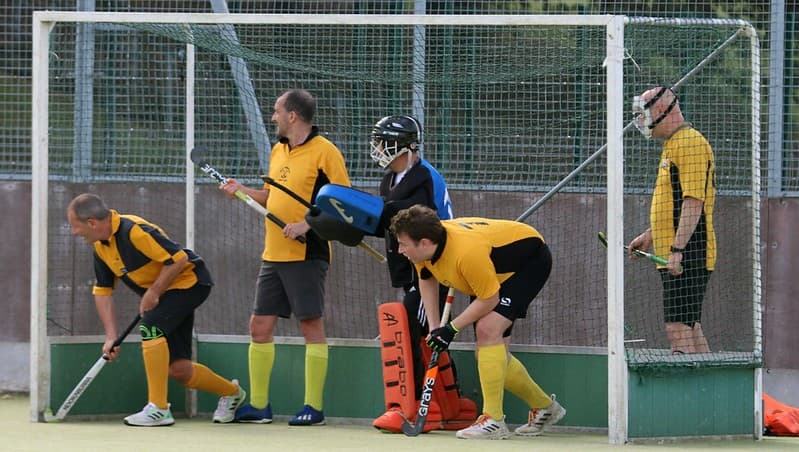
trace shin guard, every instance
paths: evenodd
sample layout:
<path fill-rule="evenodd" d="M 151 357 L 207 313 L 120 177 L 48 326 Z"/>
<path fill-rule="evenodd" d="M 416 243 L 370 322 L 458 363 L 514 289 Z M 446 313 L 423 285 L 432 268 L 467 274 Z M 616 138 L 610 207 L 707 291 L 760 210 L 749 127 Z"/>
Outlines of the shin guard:
<path fill-rule="evenodd" d="M 413 363 L 407 314 L 404 305 L 399 302 L 382 303 L 378 309 L 382 364 L 384 383 L 384 389 L 385 405 L 387 410 L 398 408 L 404 416 L 410 419 L 415 417 L 417 406 L 415 398 Z"/>

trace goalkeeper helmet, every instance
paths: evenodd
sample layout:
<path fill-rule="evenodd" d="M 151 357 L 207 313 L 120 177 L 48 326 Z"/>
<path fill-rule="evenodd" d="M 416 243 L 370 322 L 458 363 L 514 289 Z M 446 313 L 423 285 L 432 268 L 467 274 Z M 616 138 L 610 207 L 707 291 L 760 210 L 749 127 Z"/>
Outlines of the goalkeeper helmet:
<path fill-rule="evenodd" d="M 421 142 L 421 126 L 415 118 L 405 115 L 386 116 L 379 120 L 373 128 L 370 137 L 371 156 L 382 168 L 386 168 L 397 158 L 407 153 L 417 151 Z"/>

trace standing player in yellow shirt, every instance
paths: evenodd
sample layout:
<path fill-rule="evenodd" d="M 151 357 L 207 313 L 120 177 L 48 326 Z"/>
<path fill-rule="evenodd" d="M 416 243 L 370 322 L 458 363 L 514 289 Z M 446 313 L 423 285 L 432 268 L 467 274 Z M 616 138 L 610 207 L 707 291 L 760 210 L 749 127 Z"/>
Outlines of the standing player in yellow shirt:
<path fill-rule="evenodd" d="M 554 398 L 547 395 L 533 380 L 522 363 L 509 352 L 511 332 L 515 321 L 526 317 L 528 307 L 547 281 L 552 266 L 551 254 L 540 233 L 530 226 L 520 222 L 482 218 L 459 218 L 441 221 L 432 209 L 418 205 L 396 213 L 391 223 L 391 230 L 397 238 L 400 252 L 414 263 L 419 279 L 419 287 L 430 327 L 438 326 L 428 335 L 428 345 L 436 351 L 445 351 L 459 331 L 475 324 L 478 369 L 483 399 L 483 413 L 472 426 L 458 431 L 456 437 L 466 439 L 507 439 L 510 434 L 505 422 L 503 399 L 505 389 L 524 400 L 531 409 L 528 423 L 517 428 L 515 434 L 525 436 L 539 436 L 546 427 L 559 421 L 567 412 Z M 466 309 L 445 325 L 441 325 L 438 298 L 439 283 L 469 295 L 473 300 Z"/>
<path fill-rule="evenodd" d="M 658 266 L 663 283 L 663 297 L 666 332 L 674 354 L 709 352 L 709 347 L 701 326 L 702 304 L 708 281 L 715 267 L 716 255 L 716 239 L 713 224 L 713 214 L 715 198 L 715 163 L 712 148 L 702 134 L 684 119 L 676 93 L 665 87 L 656 87 L 635 98 L 633 104 L 636 125 L 645 137 L 663 140 L 663 147 L 650 209 L 650 227 L 629 243 L 630 257 L 635 257 L 634 250 L 654 250 L 655 255 L 668 256 L 668 266 Z"/>
<path fill-rule="evenodd" d="M 289 425 L 323 425 L 325 421 L 323 410 L 323 393 L 328 365 L 328 349 L 323 320 L 324 304 L 324 285 L 330 260 L 330 245 L 312 230 L 304 218 L 307 208 L 280 190 L 271 190 L 267 183 L 260 189 L 249 189 L 233 178 L 220 188 L 232 199 L 238 189 L 243 191 L 287 224 L 283 229 L 270 221 L 265 221 L 265 243 L 260 271 L 256 283 L 254 306 L 250 321 L 251 342 L 249 348 L 250 402 L 239 408 L 235 419 L 240 422 L 271 423 L 272 415 L 269 399 L 269 386 L 275 358 L 274 330 L 279 317 L 288 318 L 293 314 L 299 321 L 306 345 L 304 406 L 289 420 Z M 350 182 L 342 154 L 334 144 L 322 136 L 313 122 L 317 100 L 306 90 L 294 89 L 284 93 L 276 100 L 272 117 L 279 139 L 272 149 L 269 166 L 269 177 L 313 204 L 321 186 L 331 183 L 349 186 Z M 305 238 L 304 244 L 295 239 L 301 236 Z"/>

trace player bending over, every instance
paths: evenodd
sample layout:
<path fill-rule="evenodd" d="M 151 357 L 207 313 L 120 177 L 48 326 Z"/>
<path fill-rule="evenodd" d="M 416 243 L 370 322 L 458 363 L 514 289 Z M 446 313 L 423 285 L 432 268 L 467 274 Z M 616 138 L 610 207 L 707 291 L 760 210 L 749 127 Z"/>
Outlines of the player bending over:
<path fill-rule="evenodd" d="M 141 411 L 124 418 L 125 424 L 133 426 L 167 426 L 175 423 L 167 397 L 168 377 L 172 377 L 186 387 L 216 394 L 221 397 L 213 416 L 213 422 L 228 423 L 233 421 L 236 410 L 247 395 L 236 380 L 230 381 L 220 376 L 204 365 L 191 361 L 191 347 L 194 312 L 207 298 L 214 282 L 201 257 L 171 240 L 160 227 L 134 215 L 124 215 L 108 208 L 102 199 L 92 194 L 81 194 L 72 200 L 67 209 L 67 216 L 73 235 L 80 236 L 94 247 L 94 266 L 96 281 L 93 291 L 97 311 L 106 333 L 103 352 L 111 362 L 118 357 L 121 349 L 113 346 L 117 333 L 112 293 L 118 281 L 122 281 L 141 297 L 139 309 L 141 316 L 142 351 L 148 390 L 148 403 Z"/>
<path fill-rule="evenodd" d="M 483 413 L 474 424 L 457 432 L 456 437 L 466 439 L 507 439 L 510 434 L 504 419 L 503 394 L 505 389 L 524 400 L 531 409 L 528 422 L 515 430 L 516 435 L 531 436 L 540 435 L 546 427 L 559 421 L 567 412 L 554 398 L 550 397 L 536 384 L 520 361 L 508 352 L 513 324 L 517 319 L 525 318 L 528 307 L 547 281 L 552 265 L 550 252 L 540 233 L 530 226 L 520 222 L 482 218 L 460 218 L 442 221 L 432 209 L 422 206 L 414 206 L 396 214 L 391 223 L 391 230 L 397 237 L 400 251 L 415 265 L 419 278 L 419 286 L 429 325 L 438 327 L 431 331 L 427 342 L 433 350 L 445 351 L 460 330 L 475 323 L 478 368 L 483 398 Z M 442 327 L 437 299 L 439 283 L 452 287 L 474 298 L 465 310 Z"/>

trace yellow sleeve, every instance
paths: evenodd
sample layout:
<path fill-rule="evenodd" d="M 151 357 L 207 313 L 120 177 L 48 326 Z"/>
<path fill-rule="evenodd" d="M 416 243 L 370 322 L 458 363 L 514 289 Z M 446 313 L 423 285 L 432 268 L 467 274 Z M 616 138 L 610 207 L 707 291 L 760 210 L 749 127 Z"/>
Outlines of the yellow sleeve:
<path fill-rule="evenodd" d="M 337 184 L 349 187 L 351 184 L 342 153 L 333 145 L 329 152 L 327 152 L 322 162 L 322 170 L 328 178 L 331 183 Z"/>
<path fill-rule="evenodd" d="M 680 152 L 675 154 L 677 157 L 675 163 L 679 171 L 680 184 L 683 192 L 683 197 L 691 197 L 704 201 L 709 177 L 712 169 L 712 152 L 708 142 L 700 135 L 682 139 L 678 144 Z"/>

